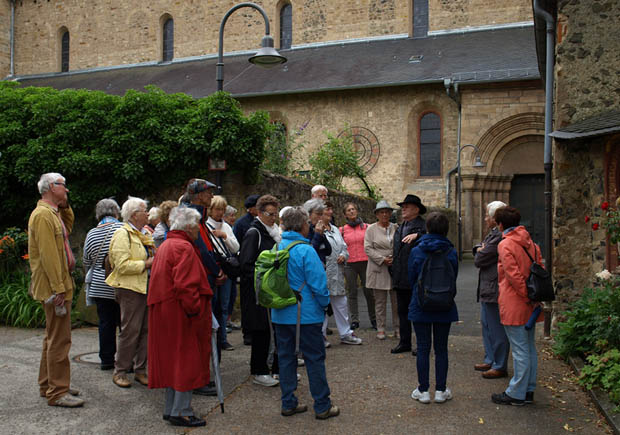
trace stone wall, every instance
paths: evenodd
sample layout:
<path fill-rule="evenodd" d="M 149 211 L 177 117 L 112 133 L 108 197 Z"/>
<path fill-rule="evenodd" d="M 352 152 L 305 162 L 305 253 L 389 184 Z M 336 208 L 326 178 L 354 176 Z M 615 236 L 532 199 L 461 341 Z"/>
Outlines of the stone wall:
<path fill-rule="evenodd" d="M 10 71 L 10 31 L 11 9 L 9 0 L 0 0 L 0 79 L 9 75 Z"/>
<path fill-rule="evenodd" d="M 151 61 L 162 61 L 162 17 L 169 15 L 174 19 L 174 58 L 180 58 L 216 53 L 220 21 L 232 5 L 230 1 L 214 1 L 207 3 L 194 0 L 171 2 L 167 0 L 151 0 L 147 2 L 131 2 L 116 0 L 65 0 L 59 1 L 21 0 L 16 3 L 16 74 L 30 74 L 60 71 L 60 29 L 65 26 L 70 34 L 70 70 L 76 70 Z M 410 0 L 296 0 L 291 2 L 293 9 L 293 45 L 386 35 L 405 34 L 411 31 Z M 441 30 L 491 24 L 500 24 L 531 20 L 531 7 L 527 9 L 528 0 L 429 0 L 429 30 Z M 249 8 L 244 8 L 231 15 L 225 27 L 225 52 L 257 49 L 265 28 L 259 13 Z M 257 0 L 270 18 L 273 35 L 279 47 L 279 9 L 284 2 L 273 0 Z M 10 22 L 2 17 L 8 1 L 3 0 L 0 12 L 0 27 L 5 34 Z"/>

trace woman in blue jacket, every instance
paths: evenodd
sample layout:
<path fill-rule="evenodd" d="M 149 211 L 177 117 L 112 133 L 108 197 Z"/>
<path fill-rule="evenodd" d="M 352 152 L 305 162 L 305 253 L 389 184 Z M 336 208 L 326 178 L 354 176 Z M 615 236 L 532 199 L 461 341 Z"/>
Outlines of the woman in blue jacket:
<path fill-rule="evenodd" d="M 301 296 L 300 349 L 303 355 L 309 380 L 309 388 L 314 401 L 315 418 L 324 419 L 339 415 L 339 409 L 331 403 L 330 392 L 326 377 L 325 362 L 325 348 L 323 340 L 322 329 L 326 308 L 329 303 L 329 292 L 327 288 L 326 275 L 323 265 L 316 251 L 309 243 L 308 235 L 309 229 L 309 214 L 302 207 L 292 207 L 284 212 L 281 218 L 281 225 L 284 231 L 277 249 L 283 249 L 296 240 L 305 242 L 292 247 L 289 253 L 287 272 L 290 287 L 296 290 L 302 287 Z M 297 386 L 297 357 L 295 353 L 295 344 L 297 313 L 297 306 L 293 305 L 282 309 L 272 309 L 272 321 L 276 332 L 280 377 L 280 385 L 282 393 L 282 416 L 289 416 L 307 411 L 307 406 L 299 403 L 294 393 Z"/>
<path fill-rule="evenodd" d="M 427 215 L 426 224 L 428 233 L 422 236 L 417 246 L 411 250 L 408 262 L 408 270 L 410 282 L 413 288 L 408 317 L 413 323 L 417 342 L 417 360 L 418 386 L 412 393 L 411 397 L 423 403 L 430 403 L 429 382 L 429 357 L 432 342 L 435 353 L 435 368 L 436 380 L 435 403 L 442 403 L 452 398 L 452 393 L 446 386 L 448 367 L 448 339 L 451 323 L 458 320 L 457 304 L 453 303 L 449 311 L 423 311 L 419 304 L 418 297 L 418 280 L 424 262 L 430 253 L 440 250 L 449 250 L 448 257 L 449 262 L 452 266 L 455 280 L 458 273 L 458 260 L 456 251 L 447 237 L 449 222 L 446 216 L 440 213 L 434 212 Z"/>

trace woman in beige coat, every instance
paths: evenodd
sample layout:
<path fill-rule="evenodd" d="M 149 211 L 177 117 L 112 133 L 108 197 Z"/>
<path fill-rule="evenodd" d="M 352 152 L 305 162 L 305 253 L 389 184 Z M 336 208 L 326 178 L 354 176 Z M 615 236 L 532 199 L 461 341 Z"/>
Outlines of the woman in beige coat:
<path fill-rule="evenodd" d="M 369 259 L 366 272 L 366 286 L 374 291 L 377 326 L 377 338 L 381 340 L 385 339 L 387 298 L 389 293 L 391 299 L 392 319 L 394 335 L 398 337 L 399 324 L 395 291 L 391 291 L 391 277 L 388 268 L 392 263 L 393 238 L 397 225 L 389 221 L 393 210 L 386 201 L 382 200 L 377 205 L 374 211 L 378 221 L 367 228 L 364 240 L 364 249 Z"/>

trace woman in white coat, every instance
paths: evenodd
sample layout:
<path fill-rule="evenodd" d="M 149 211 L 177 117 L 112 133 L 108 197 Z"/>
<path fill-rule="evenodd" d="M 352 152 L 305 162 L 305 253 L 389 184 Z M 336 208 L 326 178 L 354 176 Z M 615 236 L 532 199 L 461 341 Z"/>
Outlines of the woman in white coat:
<path fill-rule="evenodd" d="M 393 210 L 385 200 L 380 200 L 374 211 L 378 221 L 367 228 L 364 241 L 364 249 L 369 259 L 366 274 L 366 286 L 374 290 L 377 327 L 377 338 L 381 340 L 385 339 L 387 299 L 389 294 L 391 299 L 392 319 L 394 334 L 398 338 L 399 322 L 397 308 L 396 293 L 391 290 L 392 284 L 389 269 L 393 260 L 393 239 L 397 226 L 389 221 Z"/>
<path fill-rule="evenodd" d="M 347 344 L 358 345 L 362 343 L 361 339 L 355 336 L 350 327 L 345 285 L 344 266 L 349 257 L 347 246 L 342 237 L 339 228 L 331 223 L 333 212 L 333 203 L 326 200 L 322 218 L 325 229 L 324 233 L 331 247 L 331 254 L 326 259 L 327 286 L 330 293 L 330 301 L 332 308 L 334 317 L 340 338 L 342 344 Z M 325 338 L 328 319 L 326 315 L 323 326 L 323 334 Z"/>

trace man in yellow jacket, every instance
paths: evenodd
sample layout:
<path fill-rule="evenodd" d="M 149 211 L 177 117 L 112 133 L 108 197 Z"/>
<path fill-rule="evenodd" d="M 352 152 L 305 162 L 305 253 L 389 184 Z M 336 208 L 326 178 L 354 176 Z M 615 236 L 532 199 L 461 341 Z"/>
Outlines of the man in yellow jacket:
<path fill-rule="evenodd" d="M 84 401 L 76 396 L 80 393 L 70 388 L 70 363 L 68 354 L 71 346 L 71 319 L 70 315 L 74 284 L 70 273 L 75 266 L 75 259 L 69 245 L 68 237 L 74 223 L 74 214 L 68 203 L 66 181 L 60 173 L 48 173 L 42 175 L 38 183 L 41 199 L 30 216 L 28 226 L 28 248 L 29 260 L 32 273 L 31 290 L 33 298 L 43 302 L 46 319 L 46 327 L 38 380 L 41 396 L 47 398 L 49 406 L 74 407 L 82 406 Z"/>

